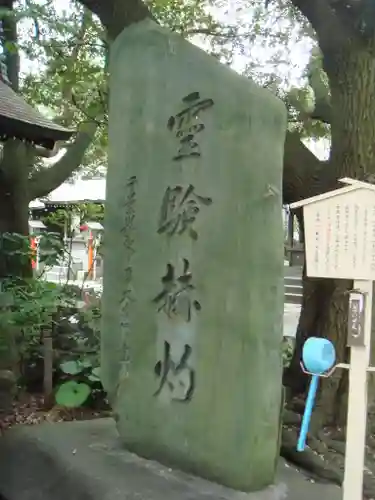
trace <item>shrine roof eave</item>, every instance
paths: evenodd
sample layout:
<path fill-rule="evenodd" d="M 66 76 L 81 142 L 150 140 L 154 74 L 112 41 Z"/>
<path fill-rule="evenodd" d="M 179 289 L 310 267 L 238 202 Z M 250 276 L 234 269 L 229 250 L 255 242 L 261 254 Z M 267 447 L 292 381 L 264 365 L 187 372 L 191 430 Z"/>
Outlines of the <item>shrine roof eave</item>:
<path fill-rule="evenodd" d="M 31 206 L 28 208 L 31 210 L 39 210 L 44 208 L 53 207 L 74 207 L 85 203 L 96 204 L 105 204 L 105 200 L 101 200 L 95 199 L 96 200 L 87 199 L 63 201 L 50 201 L 47 199 L 43 199 L 39 201 L 43 202 L 44 206 L 39 206 L 35 207 Z"/>
<path fill-rule="evenodd" d="M 61 141 L 66 141 L 70 139 L 74 133 L 73 131 L 67 131 L 46 129 L 37 125 L 19 120 L 2 116 L 0 113 L 0 138 L 2 142 L 8 139 L 17 139 L 28 142 L 46 149 L 49 150 L 53 150 L 56 142 Z"/>
<path fill-rule="evenodd" d="M 2 140 L 11 138 L 15 138 L 29 142 L 43 147 L 47 149 L 53 149 L 56 141 L 66 141 L 71 138 L 74 132 L 63 127 L 46 118 L 38 111 L 31 106 L 9 86 L 0 79 L 0 136 Z"/>

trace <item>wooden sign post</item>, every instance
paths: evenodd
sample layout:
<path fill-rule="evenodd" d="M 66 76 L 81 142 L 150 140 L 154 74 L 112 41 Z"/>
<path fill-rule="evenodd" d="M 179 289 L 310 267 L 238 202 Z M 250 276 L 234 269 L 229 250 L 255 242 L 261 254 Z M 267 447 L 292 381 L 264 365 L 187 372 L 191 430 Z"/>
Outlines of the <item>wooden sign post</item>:
<path fill-rule="evenodd" d="M 336 368 L 349 368 L 349 390 L 344 480 L 343 487 L 343 500 L 363 500 L 363 477 L 365 453 L 367 417 L 367 373 L 375 369 L 369 366 L 370 358 L 372 302 L 372 290 L 375 277 L 375 185 L 346 178 L 340 181 L 347 185 L 342 188 L 292 204 L 291 209 L 303 207 L 305 230 L 306 276 L 326 278 L 354 280 L 354 285 L 349 297 L 349 311 L 347 344 L 350 348 L 350 365 L 340 364 Z"/>

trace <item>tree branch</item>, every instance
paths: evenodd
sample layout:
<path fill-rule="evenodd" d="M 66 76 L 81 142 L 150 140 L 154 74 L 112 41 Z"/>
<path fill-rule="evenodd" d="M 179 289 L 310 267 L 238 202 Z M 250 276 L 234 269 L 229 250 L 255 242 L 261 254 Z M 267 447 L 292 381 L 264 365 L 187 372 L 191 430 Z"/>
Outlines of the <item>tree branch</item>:
<path fill-rule="evenodd" d="M 70 126 L 74 117 L 74 112 L 72 108 L 73 96 L 73 82 L 70 76 L 78 62 L 79 55 L 84 43 L 86 33 L 92 19 L 92 13 L 85 8 L 82 15 L 78 31 L 76 38 L 71 45 L 72 52 L 69 60 L 66 64 L 65 73 L 66 77 L 62 79 L 61 88 L 62 97 L 64 102 L 62 115 L 56 118 L 56 122 L 64 126 Z M 52 150 L 39 146 L 35 146 L 35 155 L 44 158 L 50 158 L 56 155 L 66 144 L 63 144 L 56 142 Z M 29 6 L 30 0 L 26 0 Z"/>
<path fill-rule="evenodd" d="M 325 0 L 291 0 L 293 5 L 308 19 L 316 33 L 318 38 L 320 47 L 323 51 L 340 50 L 349 42 L 350 35 L 345 27 L 331 6 L 329 1 Z"/>
<path fill-rule="evenodd" d="M 322 100 L 316 100 L 314 109 L 310 116 L 313 119 L 321 121 L 327 124 L 331 124 L 332 116 L 332 110 L 331 106 L 330 101 Z"/>
<path fill-rule="evenodd" d="M 124 28 L 134 23 L 136 23 L 148 18 L 155 20 L 147 6 L 146 6 L 142 0 L 79 0 L 81 4 L 86 7 L 99 17 L 100 20 L 106 29 L 110 39 L 113 40 L 122 32 Z"/>
<path fill-rule="evenodd" d="M 87 30 L 92 19 L 92 13 L 86 9 L 84 9 L 80 23 L 74 46 L 65 72 L 67 76 L 62 80 L 62 97 L 64 101 L 64 109 L 62 115 L 59 120 L 60 125 L 70 126 L 74 116 L 74 112 L 71 107 L 73 92 L 73 83 L 70 76 L 78 62 L 80 52 Z"/>
<path fill-rule="evenodd" d="M 287 105 L 296 109 L 298 113 L 298 120 L 305 125 L 309 124 L 311 119 L 320 121 L 327 124 L 331 124 L 332 116 L 331 98 L 330 97 L 328 85 L 324 81 L 323 74 L 323 70 L 313 59 L 308 66 L 307 76 L 309 85 L 313 92 L 314 96 L 314 107 L 313 110 L 309 98 L 306 103 L 306 98 L 305 89 L 298 89 L 292 88 L 284 99 Z"/>
<path fill-rule="evenodd" d="M 184 35 L 193 35 L 200 34 L 205 36 L 209 36 L 216 37 L 232 39 L 233 38 L 244 38 L 248 36 L 247 34 L 239 34 L 234 31 L 236 30 L 231 30 L 231 26 L 227 32 L 215 30 L 216 29 L 202 28 L 197 28 L 189 29 L 184 31 L 182 27 L 177 27 L 176 31 L 180 32 Z"/>
<path fill-rule="evenodd" d="M 327 189 L 326 184 L 329 168 L 327 168 L 327 162 L 322 162 L 303 144 L 298 133 L 287 132 L 286 137 L 284 151 L 283 188 L 283 203 L 288 204 L 319 194 Z"/>
<path fill-rule="evenodd" d="M 3 38 L 1 41 L 4 52 L 8 78 L 14 91 L 19 91 L 19 68 L 20 64 L 19 53 L 17 47 L 17 43 L 18 39 L 17 34 L 17 23 L 14 14 L 14 10 L 13 6 L 14 0 L 0 0 L 0 7 L 5 8 L 9 10 L 9 15 L 5 15 L 2 20 L 3 34 Z"/>
<path fill-rule="evenodd" d="M 34 148 L 35 156 L 43 158 L 51 158 L 57 155 L 58 152 L 68 146 L 68 143 L 55 142 L 53 149 L 47 149 L 41 146 L 36 146 L 35 144 Z"/>
<path fill-rule="evenodd" d="M 85 153 L 92 141 L 98 126 L 94 123 L 86 123 L 81 128 L 77 135 L 76 139 L 73 144 L 68 146 L 66 153 L 52 166 L 38 171 L 29 179 L 29 194 L 30 200 L 46 196 L 64 182 L 81 164 Z"/>
<path fill-rule="evenodd" d="M 315 103 L 314 110 L 311 114 L 311 118 L 319 120 L 330 125 L 332 117 L 332 113 L 331 102 L 328 89 L 323 80 L 322 75 L 322 69 L 314 65 L 310 64 L 308 74 L 308 78 L 309 84 L 312 89 L 314 93 L 315 99 Z"/>

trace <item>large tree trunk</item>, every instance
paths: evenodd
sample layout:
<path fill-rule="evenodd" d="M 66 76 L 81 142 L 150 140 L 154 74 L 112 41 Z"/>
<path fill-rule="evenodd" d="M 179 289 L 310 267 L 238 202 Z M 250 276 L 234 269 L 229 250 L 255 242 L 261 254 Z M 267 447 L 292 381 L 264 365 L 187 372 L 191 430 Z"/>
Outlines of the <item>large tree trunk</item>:
<path fill-rule="evenodd" d="M 152 19 L 152 14 L 144 1 L 140 0 L 79 0 L 83 5 L 99 17 L 103 25 L 106 29 L 110 41 L 113 41 L 122 31 L 126 27 L 134 23 L 139 22 L 148 17 Z"/>
<path fill-rule="evenodd" d="M 348 352 L 346 346 L 348 292 L 350 285 L 349 281 L 307 278 L 304 272 L 303 282 L 304 295 L 301 314 L 296 339 L 296 348 L 290 366 L 285 375 L 284 380 L 287 386 L 291 388 L 293 395 L 304 393 L 307 388 L 308 377 L 302 374 L 300 366 L 302 347 L 307 338 L 313 336 L 329 338 L 334 344 L 337 352 L 338 362 L 348 362 Z M 345 424 L 346 409 L 347 379 L 346 372 L 338 369 L 333 376 L 322 381 L 321 392 L 314 415 L 314 423 L 319 429 L 322 425 Z"/>
<path fill-rule="evenodd" d="M 375 172 L 375 121 L 372 114 L 375 109 L 375 63 L 373 48 L 353 44 L 341 52 L 325 54 L 324 60 L 325 68 L 330 81 L 332 109 L 332 144 L 327 177 L 322 191 L 334 188 L 339 178 L 346 176 L 363 179 Z M 352 285 L 351 281 L 339 280 L 311 279 L 304 277 L 304 297 L 297 335 L 296 350 L 290 367 L 285 376 L 286 383 L 297 393 L 306 390 L 306 378 L 301 377 L 300 362 L 303 342 L 310 336 L 321 336 L 330 339 L 335 345 L 339 362 L 348 362 L 348 349 L 346 349 L 348 293 Z M 315 416 L 317 425 L 345 423 L 348 382 L 346 370 L 337 370 L 332 378 L 323 381 L 322 387 Z M 375 396 L 371 388 L 370 402 Z"/>
<path fill-rule="evenodd" d="M 9 233 L 17 233 L 26 237 L 29 233 L 28 222 L 28 204 L 30 199 L 28 189 L 28 178 L 30 167 L 34 157 L 31 147 L 19 141 L 8 141 L 3 150 L 3 157 L 0 166 L 0 234 Z M 12 243 L 7 239 L 1 239 L 0 277 L 27 277 L 31 276 L 31 266 L 25 254 L 23 256 L 18 253 L 17 243 Z"/>

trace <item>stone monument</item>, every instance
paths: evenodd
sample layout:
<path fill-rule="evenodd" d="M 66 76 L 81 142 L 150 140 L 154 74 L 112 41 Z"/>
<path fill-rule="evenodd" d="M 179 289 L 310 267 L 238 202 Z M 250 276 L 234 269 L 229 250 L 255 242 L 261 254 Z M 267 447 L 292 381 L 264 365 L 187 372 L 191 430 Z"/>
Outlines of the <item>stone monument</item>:
<path fill-rule="evenodd" d="M 176 34 L 172 34 L 149 19 L 125 29 L 113 44 L 110 65 L 110 144 L 106 202 L 102 350 L 103 382 L 115 411 L 119 433 L 128 449 L 146 458 L 152 458 L 239 490 L 249 491 L 261 489 L 273 481 L 278 453 L 281 396 L 283 308 L 283 231 L 281 203 L 283 151 L 287 115 L 281 101 L 249 80 L 240 76 Z"/>

